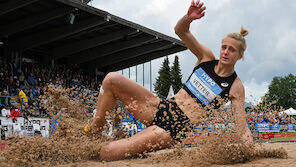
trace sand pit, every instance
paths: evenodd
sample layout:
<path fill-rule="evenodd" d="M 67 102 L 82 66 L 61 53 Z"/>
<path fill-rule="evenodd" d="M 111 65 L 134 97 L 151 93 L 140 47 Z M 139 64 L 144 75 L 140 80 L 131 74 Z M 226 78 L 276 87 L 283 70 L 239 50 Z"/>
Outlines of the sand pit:
<path fill-rule="evenodd" d="M 130 167 L 134 166 L 149 167 L 163 167 L 188 166 L 182 162 L 184 160 L 176 160 L 176 157 L 168 158 L 170 157 L 166 157 L 177 150 L 175 149 L 165 149 L 167 150 L 162 150 L 154 153 L 150 153 L 147 158 L 140 158 L 134 159 L 122 160 L 111 162 L 89 161 L 77 163 L 73 163 L 65 165 L 62 165 L 63 167 L 78 166 L 106 167 Z M 294 167 L 296 162 L 296 143 L 266 143 L 262 145 L 267 148 L 273 148 L 271 149 L 279 148 L 283 148 L 288 152 L 288 157 L 283 159 L 284 158 L 262 158 L 248 162 L 229 165 L 211 165 L 214 167 L 232 167 L 236 166 L 243 167 L 264 167 L 268 166 L 273 167 L 273 166 L 280 167 Z M 195 148 L 183 148 L 186 153 Z M 190 158 L 188 161 L 192 161 Z"/>
<path fill-rule="evenodd" d="M 296 161 L 296 143 L 278 144 L 265 144 L 262 146 L 252 145 L 247 147 L 240 142 L 232 139 L 226 140 L 222 137 L 216 134 L 206 136 L 198 147 L 185 148 L 177 145 L 172 148 L 142 155 L 143 157 L 110 162 L 103 162 L 99 161 L 99 155 L 100 147 L 109 140 L 105 136 L 97 135 L 83 135 L 81 132 L 85 123 L 87 122 L 87 117 L 85 114 L 85 107 L 78 103 L 75 103 L 67 97 L 67 91 L 61 88 L 50 87 L 48 97 L 50 102 L 47 108 L 51 111 L 60 111 L 61 113 L 54 116 L 60 116 L 60 121 L 54 135 L 48 138 L 35 137 L 23 138 L 12 138 L 6 142 L 9 144 L 5 150 L 0 152 L 0 166 L 79 166 L 156 166 L 211 166 L 216 165 L 245 166 L 292 166 Z M 255 152 L 253 148 L 257 148 Z"/>

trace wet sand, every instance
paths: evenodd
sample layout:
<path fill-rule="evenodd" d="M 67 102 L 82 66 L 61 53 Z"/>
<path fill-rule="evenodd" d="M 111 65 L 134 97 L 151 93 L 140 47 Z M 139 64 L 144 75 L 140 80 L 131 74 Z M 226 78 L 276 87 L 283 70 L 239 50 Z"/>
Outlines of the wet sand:
<path fill-rule="evenodd" d="M 123 160 L 115 161 L 111 162 L 89 161 L 69 164 L 60 166 L 63 167 L 77 166 L 108 167 L 131 167 L 135 166 L 146 167 L 183 167 L 188 165 L 182 163 L 185 161 L 175 160 L 173 159 L 169 161 L 164 162 L 161 158 L 165 158 L 169 153 L 174 151 L 174 149 L 165 149 L 167 150 L 162 150 L 149 154 L 147 158 L 139 158 Z M 273 149 L 278 148 L 283 148 L 287 151 L 288 155 L 288 159 L 274 158 L 262 158 L 248 162 L 230 165 L 211 165 L 214 167 L 237 167 L 235 166 L 242 167 L 267 167 L 265 166 L 274 167 L 294 167 L 296 163 L 296 143 L 264 143 L 263 145 L 264 147 Z M 181 148 L 187 151 L 195 148 Z"/>

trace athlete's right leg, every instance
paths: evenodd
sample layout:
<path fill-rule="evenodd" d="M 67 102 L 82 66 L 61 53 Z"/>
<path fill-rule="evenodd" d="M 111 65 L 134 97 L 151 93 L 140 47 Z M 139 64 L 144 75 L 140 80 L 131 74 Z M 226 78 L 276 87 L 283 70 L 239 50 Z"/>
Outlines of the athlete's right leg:
<path fill-rule="evenodd" d="M 168 132 L 161 128 L 155 125 L 151 126 L 150 126 L 139 133 L 136 134 L 129 138 L 122 139 L 115 141 L 113 141 L 102 147 L 100 151 L 100 159 L 105 161 L 109 161 L 122 159 L 130 157 L 135 157 L 135 156 L 143 154 L 145 152 L 149 152 L 167 148 L 171 146 L 175 143 L 173 139 Z"/>
<path fill-rule="evenodd" d="M 116 100 L 119 99 L 123 102 L 125 106 L 128 106 L 128 111 L 138 120 L 143 123 L 147 126 L 151 124 L 154 118 L 160 99 L 156 96 L 155 96 L 145 88 L 137 83 L 115 72 L 110 72 L 105 78 L 102 84 L 98 99 L 97 106 L 97 111 L 94 119 L 91 124 L 91 128 L 93 132 L 100 132 L 105 123 L 105 119 L 106 113 L 111 111 L 116 105 Z"/>

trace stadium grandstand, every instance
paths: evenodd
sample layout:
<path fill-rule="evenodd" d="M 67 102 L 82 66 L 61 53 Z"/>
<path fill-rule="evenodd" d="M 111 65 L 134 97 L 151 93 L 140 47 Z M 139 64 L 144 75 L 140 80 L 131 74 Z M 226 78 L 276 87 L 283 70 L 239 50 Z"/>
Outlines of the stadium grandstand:
<path fill-rule="evenodd" d="M 67 0 L 37 0 L 19 1 L 13 0 L 11 1 L 2 1 L 0 9 L 0 18 L 1 22 L 0 30 L 1 50 L 4 55 L 13 59 L 20 63 L 23 58 L 30 58 L 43 64 L 74 65 L 79 65 L 79 67 L 90 71 L 98 70 L 104 73 L 119 70 L 149 61 L 154 59 L 185 50 L 187 48 L 178 40 L 129 21 L 88 5 L 79 1 Z"/>
<path fill-rule="evenodd" d="M 106 74 L 111 71 L 116 71 L 140 64 L 187 49 L 181 41 L 124 19 L 88 5 L 89 0 L 25 0 L 12 0 L 10 1 L 0 1 L 0 52 L 1 56 L 0 63 L 0 108 L 2 116 L 14 120 L 18 117 L 27 118 L 31 117 L 40 118 L 48 118 L 49 116 L 44 105 L 45 101 L 41 97 L 47 90 L 48 84 L 53 83 L 70 89 L 69 96 L 73 101 L 78 101 L 90 106 L 90 112 L 94 109 L 97 92 L 101 82 Z M 10 127 L 5 126 L 5 131 L 9 131 Z"/>

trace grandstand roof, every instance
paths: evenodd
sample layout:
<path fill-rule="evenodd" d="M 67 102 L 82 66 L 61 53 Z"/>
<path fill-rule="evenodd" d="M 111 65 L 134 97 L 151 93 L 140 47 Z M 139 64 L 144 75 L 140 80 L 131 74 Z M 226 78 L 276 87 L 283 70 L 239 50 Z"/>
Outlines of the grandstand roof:
<path fill-rule="evenodd" d="M 93 69 L 97 67 L 101 71 L 105 72 L 118 70 L 142 63 L 187 49 L 181 41 L 119 17 L 102 10 L 87 5 L 76 0 L 0 0 L 0 40 L 6 53 L 19 52 L 24 56 L 29 55 L 34 56 L 34 58 L 45 63 L 50 62 L 53 58 L 57 63 L 64 64 L 80 64 L 81 66 Z"/>

